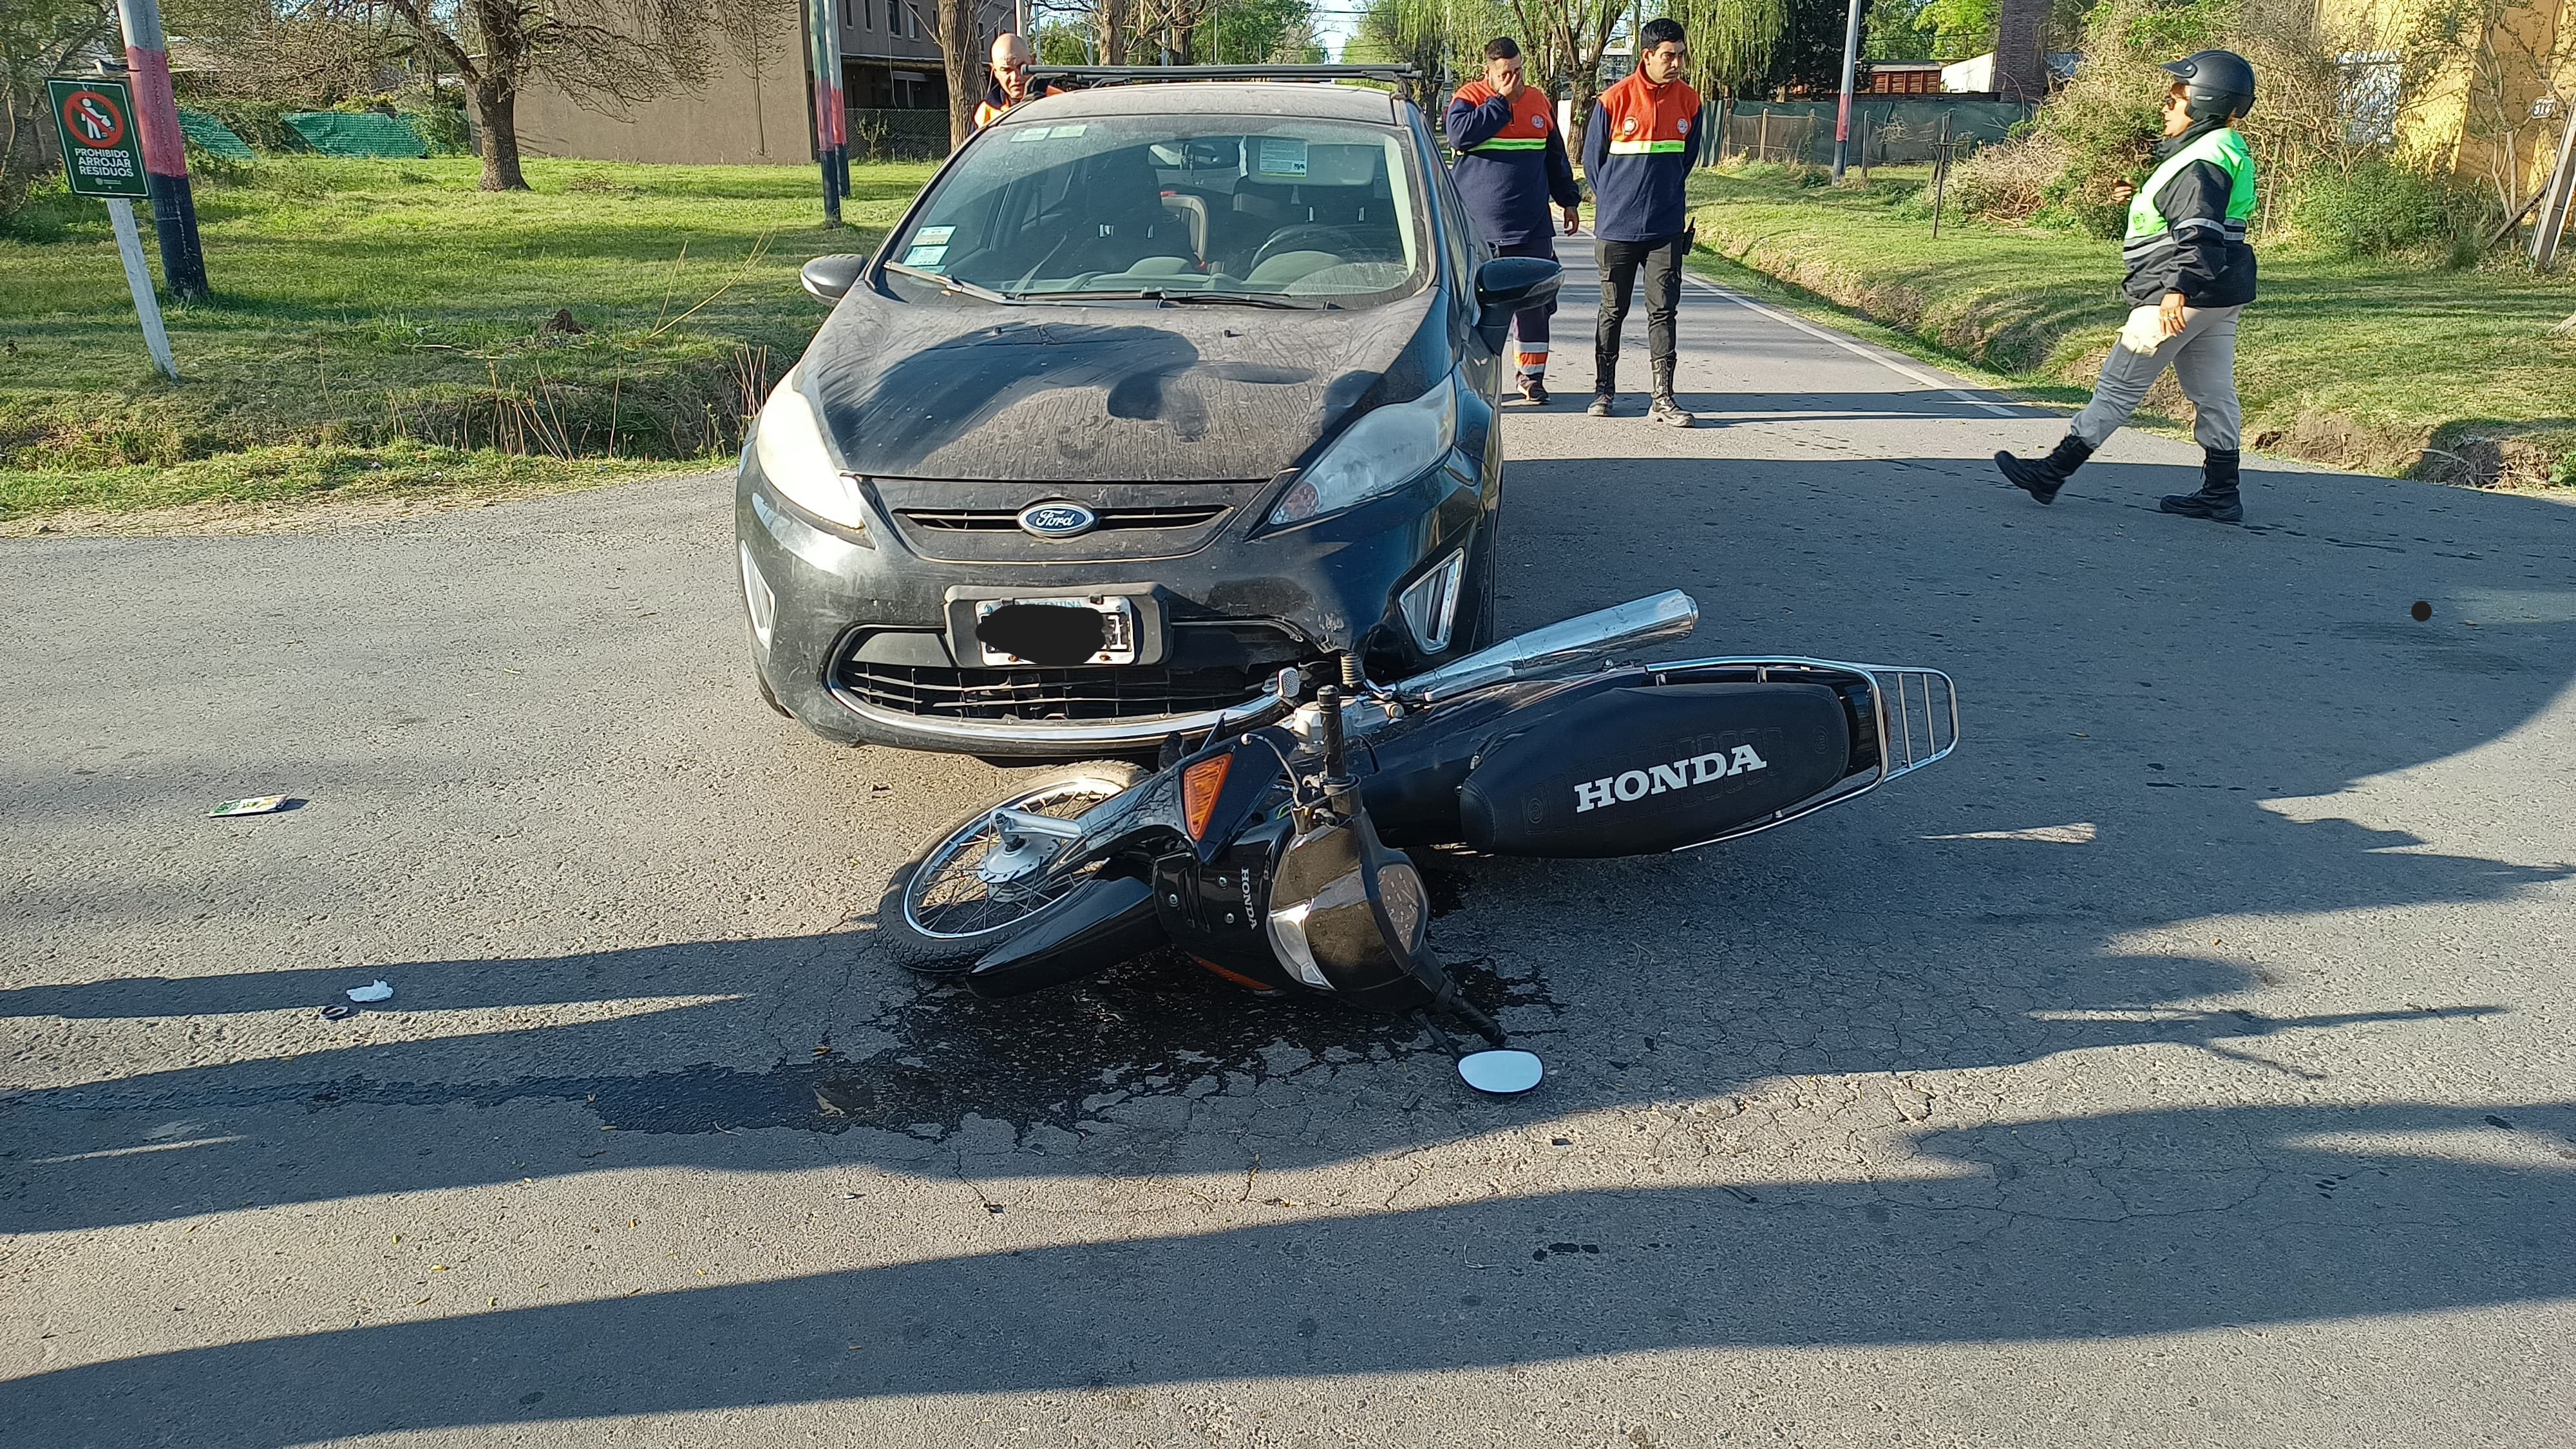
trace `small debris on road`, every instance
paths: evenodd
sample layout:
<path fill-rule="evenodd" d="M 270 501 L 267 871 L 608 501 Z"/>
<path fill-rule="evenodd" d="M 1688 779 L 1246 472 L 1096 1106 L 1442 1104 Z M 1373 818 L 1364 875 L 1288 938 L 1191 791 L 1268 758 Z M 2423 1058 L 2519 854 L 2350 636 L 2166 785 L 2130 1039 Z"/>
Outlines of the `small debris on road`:
<path fill-rule="evenodd" d="M 2419 599 L 2412 606 L 2410 611 L 2412 618 L 2419 622 L 2429 621 L 2434 611 L 2429 601 Z"/>
<path fill-rule="evenodd" d="M 343 1002 L 326 1005 L 320 1009 L 320 1016 L 326 1020 L 336 1021 L 348 1019 L 358 1014 L 358 1009 L 355 1005 Z"/>
<path fill-rule="evenodd" d="M 288 808 L 292 802 L 286 796 L 275 795 L 222 801 L 207 813 L 209 818 L 254 815 L 278 812 Z"/>
<path fill-rule="evenodd" d="M 378 1003 L 392 999 L 395 994 L 394 986 L 380 978 L 365 986 L 350 989 L 345 993 L 351 1002 L 366 1004 Z"/>

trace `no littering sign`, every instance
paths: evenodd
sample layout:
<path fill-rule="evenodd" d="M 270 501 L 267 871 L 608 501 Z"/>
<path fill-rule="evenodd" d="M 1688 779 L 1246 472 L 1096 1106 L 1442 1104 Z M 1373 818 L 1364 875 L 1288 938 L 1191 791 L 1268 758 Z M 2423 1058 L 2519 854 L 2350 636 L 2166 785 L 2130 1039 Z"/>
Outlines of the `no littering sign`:
<path fill-rule="evenodd" d="M 124 81 L 91 77 L 69 78 L 51 77 L 47 83 L 70 190 L 80 196 L 142 198 L 148 195 L 140 133 L 134 122 L 129 89 Z"/>

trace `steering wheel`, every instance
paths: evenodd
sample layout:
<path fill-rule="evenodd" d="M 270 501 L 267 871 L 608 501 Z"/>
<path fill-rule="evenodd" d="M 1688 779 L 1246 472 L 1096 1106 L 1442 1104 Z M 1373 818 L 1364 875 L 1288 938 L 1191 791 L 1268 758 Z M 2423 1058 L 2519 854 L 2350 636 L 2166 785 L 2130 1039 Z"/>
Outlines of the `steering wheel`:
<path fill-rule="evenodd" d="M 1292 225 L 1276 233 L 1261 245 L 1246 268 L 1248 272 L 1277 255 L 1293 251 L 1322 251 L 1347 260 L 1351 240 L 1346 227 L 1319 223 Z"/>

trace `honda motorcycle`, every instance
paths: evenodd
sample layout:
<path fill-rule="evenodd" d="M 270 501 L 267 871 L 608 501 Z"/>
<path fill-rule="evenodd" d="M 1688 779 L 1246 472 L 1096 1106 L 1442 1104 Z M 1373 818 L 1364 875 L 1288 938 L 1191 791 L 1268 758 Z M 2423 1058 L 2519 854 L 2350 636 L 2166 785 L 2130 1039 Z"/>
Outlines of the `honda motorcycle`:
<path fill-rule="evenodd" d="M 1166 943 L 1254 992 L 1322 992 L 1364 1008 L 1413 1017 L 1448 1044 L 1432 1013 L 1456 1014 L 1492 1047 L 1458 1057 L 1461 1076 L 1480 1091 L 1515 1092 L 1537 1085 L 1544 1068 L 1467 1001 L 1425 942 L 1430 896 L 1406 848 L 1451 845 L 1493 855 L 1597 858 L 1687 850 L 1751 834 L 1836 804 L 1947 756 L 1958 740 L 1956 694 L 1940 671 L 1794 658 L 1716 658 L 1616 666 L 1613 656 L 1690 634 L 1698 606 L 1677 590 L 1541 628 L 1390 686 L 1368 682 L 1347 653 L 1319 683 L 1286 669 L 1195 746 L 1167 741 L 1160 770 L 1104 762 L 1038 772 L 933 838 L 894 876 L 879 914 L 879 940 L 916 971 L 958 975 L 980 997 L 1010 997 L 1085 978 Z"/>

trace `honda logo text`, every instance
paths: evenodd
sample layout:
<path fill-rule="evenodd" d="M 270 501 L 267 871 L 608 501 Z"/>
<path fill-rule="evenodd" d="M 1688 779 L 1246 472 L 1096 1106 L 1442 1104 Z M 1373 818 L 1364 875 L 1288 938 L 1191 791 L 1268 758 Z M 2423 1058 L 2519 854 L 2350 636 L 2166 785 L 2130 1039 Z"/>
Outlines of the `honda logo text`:
<path fill-rule="evenodd" d="M 1766 763 L 1751 745 L 1736 745 L 1731 751 L 1719 750 L 1641 770 L 1631 771 L 1576 785 L 1576 813 L 1706 783 L 1723 777 L 1768 768 Z"/>

